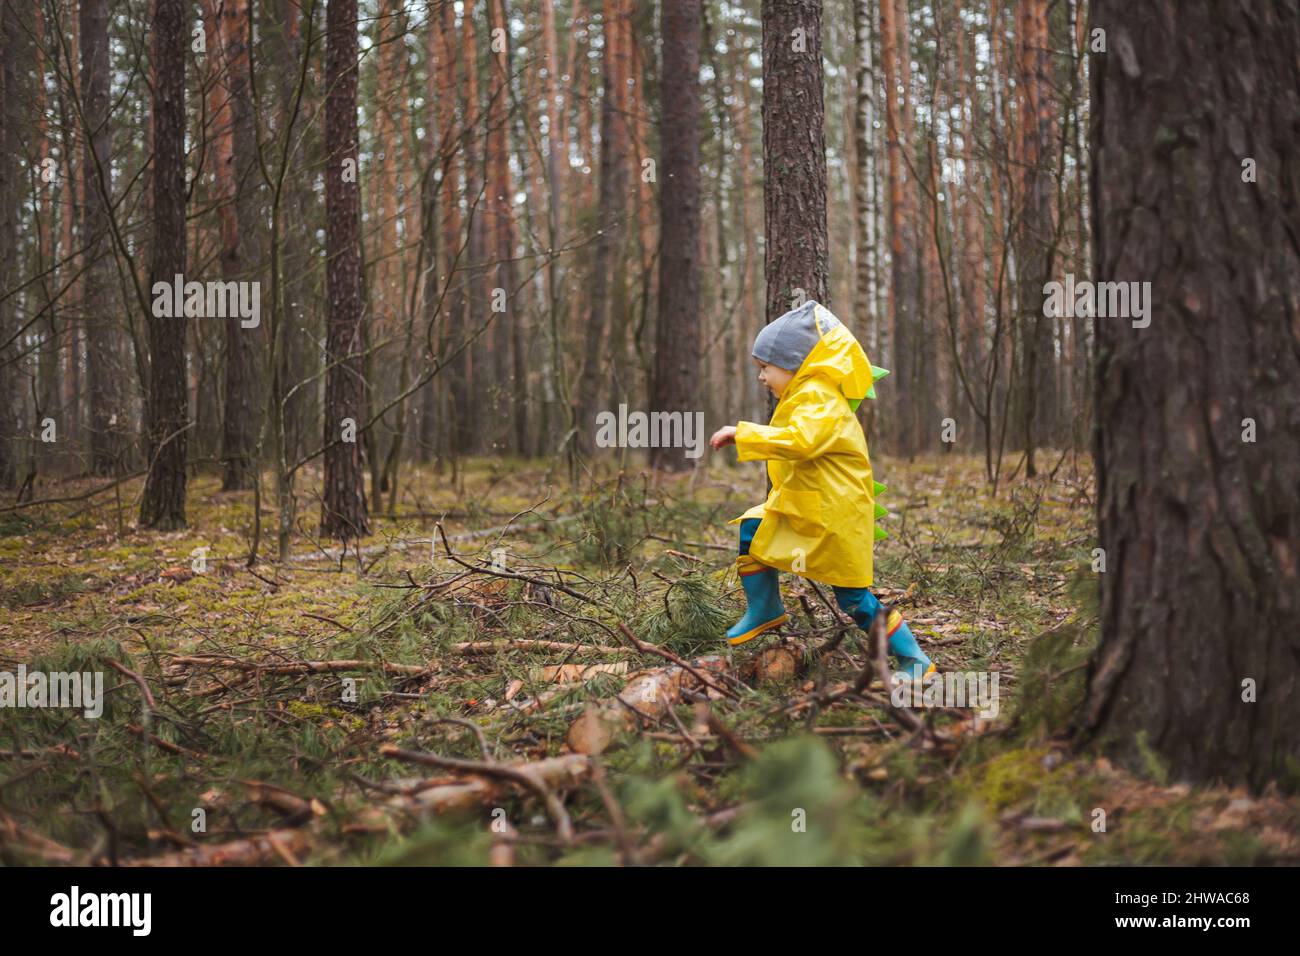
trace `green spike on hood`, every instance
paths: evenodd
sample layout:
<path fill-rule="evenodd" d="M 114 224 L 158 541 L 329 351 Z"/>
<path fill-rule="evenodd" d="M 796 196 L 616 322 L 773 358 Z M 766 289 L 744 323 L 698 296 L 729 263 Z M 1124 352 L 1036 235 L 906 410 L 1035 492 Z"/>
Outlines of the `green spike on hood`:
<path fill-rule="evenodd" d="M 875 392 L 874 383 L 889 374 L 890 370 L 871 365 L 872 383 L 865 396 L 874 400 L 877 397 Z"/>
<path fill-rule="evenodd" d="M 878 496 L 882 493 L 888 490 L 886 485 L 878 481 L 873 481 L 873 497 Z"/>
<path fill-rule="evenodd" d="M 888 533 L 881 526 L 877 525 L 874 528 L 874 540 L 879 541 L 889 537 Z"/>
<path fill-rule="evenodd" d="M 877 519 L 883 518 L 889 514 L 888 510 L 883 506 L 877 503 L 875 506 L 874 517 Z"/>

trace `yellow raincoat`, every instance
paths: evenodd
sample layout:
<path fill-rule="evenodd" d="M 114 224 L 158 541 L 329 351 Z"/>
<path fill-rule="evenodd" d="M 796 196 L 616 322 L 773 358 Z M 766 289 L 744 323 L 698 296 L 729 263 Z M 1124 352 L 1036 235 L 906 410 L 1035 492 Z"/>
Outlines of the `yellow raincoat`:
<path fill-rule="evenodd" d="M 766 503 L 755 506 L 729 523 L 736 524 L 747 518 L 763 519 L 749 547 L 750 556 L 769 566 L 840 587 L 863 587 L 873 584 L 873 547 L 876 515 L 885 511 L 875 505 L 875 492 L 884 488 L 874 482 L 866 440 L 854 411 L 863 397 L 874 397 L 873 370 L 863 349 L 849 330 L 819 305 L 816 318 L 821 338 L 802 363 L 779 400 L 769 425 L 739 421 L 734 439 L 740 461 L 767 460 L 772 489 Z"/>

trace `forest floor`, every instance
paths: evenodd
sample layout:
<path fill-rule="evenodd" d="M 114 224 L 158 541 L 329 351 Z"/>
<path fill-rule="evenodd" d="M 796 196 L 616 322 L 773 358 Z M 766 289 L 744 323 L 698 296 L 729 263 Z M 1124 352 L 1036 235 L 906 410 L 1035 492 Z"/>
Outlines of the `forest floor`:
<path fill-rule="evenodd" d="M 1300 799 L 1173 783 L 1153 754 L 1141 768 L 1123 768 L 1067 745 L 1097 628 L 1092 483 L 1086 462 L 1063 459 L 1052 477 L 1015 480 L 991 496 L 977 458 L 954 456 L 876 461 L 890 538 L 876 545 L 876 593 L 899 606 L 940 671 L 997 675 L 997 715 L 931 707 L 896 711 L 879 681 L 867 685 L 868 635 L 836 624 L 826 590 L 783 576 L 790 625 L 733 650 L 718 638 L 743 608 L 734 570 L 735 516 L 763 494 L 759 470 L 721 467 L 658 481 L 632 471 L 573 488 L 536 462 L 469 461 L 457 484 L 427 467 L 406 472 L 394 517 L 379 517 L 359 553 L 312 541 L 317 503 L 305 500 L 294 561 L 274 563 L 273 501 L 262 498 L 261 561 L 249 569 L 253 493 L 221 493 L 215 476 L 191 482 L 188 531 L 155 534 L 134 528 L 139 479 L 94 498 L 0 512 L 0 671 L 104 671 L 107 699 L 99 719 L 56 708 L 0 709 L 0 863 L 803 864 L 1251 864 L 1300 862 Z M 72 497 L 96 486 L 90 481 L 43 487 L 42 497 Z"/>

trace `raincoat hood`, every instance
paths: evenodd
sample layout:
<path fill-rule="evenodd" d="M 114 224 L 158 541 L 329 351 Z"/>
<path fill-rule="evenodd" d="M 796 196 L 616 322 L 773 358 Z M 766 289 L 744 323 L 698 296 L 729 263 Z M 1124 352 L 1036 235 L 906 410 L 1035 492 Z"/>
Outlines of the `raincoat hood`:
<path fill-rule="evenodd" d="M 762 329 L 754 342 L 753 354 L 758 360 L 796 372 L 786 391 L 796 390 L 807 377 L 822 376 L 839 389 L 854 412 L 864 398 L 875 398 L 874 381 L 888 374 L 887 370 L 872 366 L 857 339 L 828 309 L 813 300 L 786 313 Z"/>

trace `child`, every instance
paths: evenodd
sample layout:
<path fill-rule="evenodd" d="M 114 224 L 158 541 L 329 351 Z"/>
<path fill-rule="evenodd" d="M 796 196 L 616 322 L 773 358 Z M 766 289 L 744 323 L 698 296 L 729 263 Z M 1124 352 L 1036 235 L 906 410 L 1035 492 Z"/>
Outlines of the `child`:
<path fill-rule="evenodd" d="M 768 426 L 745 422 L 719 429 L 710 440 L 714 450 L 734 443 L 740 461 L 767 459 L 772 489 L 767 500 L 731 522 L 740 524 L 738 570 L 748 603 L 746 614 L 726 634 L 730 644 L 739 645 L 789 620 L 779 594 L 778 570 L 791 571 L 832 586 L 838 603 L 865 631 L 882 605 L 869 589 L 873 579 L 872 553 L 876 515 L 885 513 L 873 500 L 880 487 L 873 480 L 865 437 L 854 413 L 862 398 L 874 397 L 873 370 L 856 338 L 824 306 L 811 301 L 768 324 L 757 336 L 752 350 L 760 381 L 779 400 Z M 888 618 L 889 651 L 900 660 L 900 676 L 919 681 L 936 670 L 896 610 Z M 887 373 L 875 369 L 875 378 Z"/>

